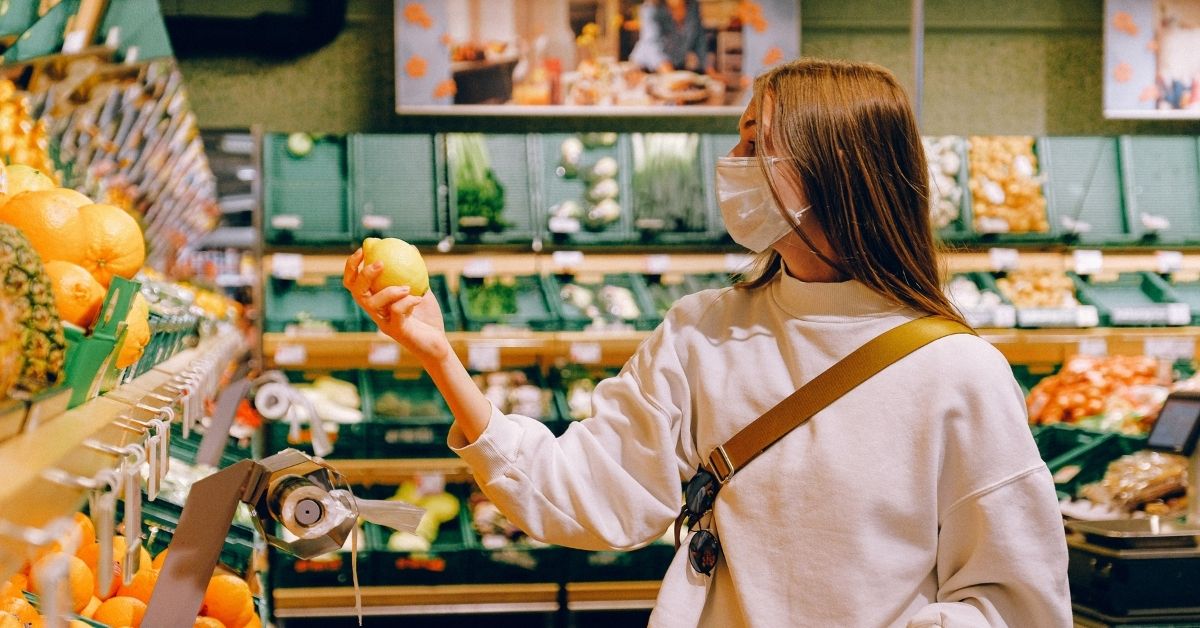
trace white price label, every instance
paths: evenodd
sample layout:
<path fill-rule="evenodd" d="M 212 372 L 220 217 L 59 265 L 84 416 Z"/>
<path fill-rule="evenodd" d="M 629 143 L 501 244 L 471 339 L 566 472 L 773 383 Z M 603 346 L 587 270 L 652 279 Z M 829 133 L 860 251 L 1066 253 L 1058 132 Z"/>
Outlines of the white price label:
<path fill-rule="evenodd" d="M 552 255 L 553 263 L 558 267 L 565 270 L 574 270 L 584 265 L 584 254 L 579 251 L 555 251 Z"/>
<path fill-rule="evenodd" d="M 1107 342 L 1104 338 L 1086 338 L 1079 341 L 1078 346 L 1078 353 L 1082 355 L 1095 356 L 1106 356 L 1108 351 Z"/>
<path fill-rule="evenodd" d="M 602 355 L 602 349 L 600 343 L 590 342 L 576 342 L 570 344 L 569 351 L 571 361 L 576 364 L 596 364 L 600 363 Z"/>
<path fill-rule="evenodd" d="M 725 271 L 730 274 L 741 273 L 749 270 L 754 260 L 753 256 L 742 254 L 726 254 L 724 258 Z"/>
<path fill-rule="evenodd" d="M 305 346 L 292 344 L 281 344 L 277 346 L 273 357 L 275 364 L 285 366 L 298 366 L 307 363 L 307 354 Z"/>
<path fill-rule="evenodd" d="M 1190 324 L 1192 320 L 1192 313 L 1191 308 L 1188 304 L 1182 303 L 1170 303 L 1166 305 L 1166 321 L 1168 325 L 1177 326 L 1181 326 Z"/>
<path fill-rule="evenodd" d="M 379 231 L 388 230 L 392 228 L 393 223 L 392 218 L 387 216 L 374 214 L 367 214 L 362 217 L 362 225 L 366 230 Z"/>
<path fill-rule="evenodd" d="M 469 368 L 476 371 L 487 372 L 499 370 L 501 362 L 500 359 L 500 349 L 497 345 L 472 343 L 468 345 L 468 364 Z"/>
<path fill-rule="evenodd" d="M 490 276 L 495 272 L 491 258 L 478 258 L 467 261 L 463 270 L 463 275 L 470 278 L 481 278 Z"/>
<path fill-rule="evenodd" d="M 660 275 L 669 272 L 671 263 L 671 259 L 669 255 L 647 255 L 645 265 L 647 274 Z"/>
<path fill-rule="evenodd" d="M 372 365 L 391 366 L 398 364 L 400 357 L 400 346 L 393 342 L 377 342 L 370 345 L 368 355 L 368 363 Z"/>
<path fill-rule="evenodd" d="M 1006 248 L 991 248 L 989 251 L 989 257 L 991 269 L 995 272 L 1002 272 L 1014 270 L 1018 267 L 1019 261 L 1019 253 L 1016 249 Z"/>
<path fill-rule="evenodd" d="M 1099 323 L 1099 311 L 1095 306 L 1087 305 L 1076 307 L 1075 313 L 1076 326 L 1082 328 L 1098 327 Z"/>
<path fill-rule="evenodd" d="M 446 478 L 444 474 L 438 473 L 422 473 L 415 476 L 417 487 L 417 491 L 419 495 L 431 495 L 444 492 L 446 485 Z"/>
<path fill-rule="evenodd" d="M 556 216 L 549 219 L 549 229 L 552 233 L 565 234 L 571 234 L 580 232 L 582 228 L 580 221 L 575 218 Z"/>
<path fill-rule="evenodd" d="M 1183 261 L 1183 256 L 1181 251 L 1158 251 L 1156 254 L 1156 260 L 1159 273 L 1168 274 L 1177 272 L 1182 269 Z"/>
<path fill-rule="evenodd" d="M 1010 226 L 1007 220 L 1001 218 L 985 217 L 979 217 L 976 222 L 976 229 L 981 233 L 1008 233 L 1010 230 Z"/>
<path fill-rule="evenodd" d="M 1144 352 L 1146 356 L 1171 361 L 1186 360 L 1191 361 L 1195 356 L 1196 343 L 1194 339 L 1174 337 L 1160 337 L 1156 338 L 1147 338 L 1144 342 Z"/>
<path fill-rule="evenodd" d="M 1103 253 L 1098 250 L 1075 250 L 1073 256 L 1075 271 L 1078 275 L 1085 276 L 1097 274 L 1101 272 L 1103 268 Z"/>
<path fill-rule="evenodd" d="M 994 308 L 992 323 L 994 327 L 1001 328 L 1008 328 L 1015 327 L 1017 322 L 1016 310 L 1013 306 L 1007 305 L 999 305 Z"/>
<path fill-rule="evenodd" d="M 275 253 L 271 259 L 271 275 L 277 278 L 288 280 L 299 280 L 303 274 L 304 264 L 304 259 L 302 255 L 285 253 Z"/>
<path fill-rule="evenodd" d="M 281 214 L 272 217 L 270 223 L 272 228 L 279 230 L 299 230 L 302 226 L 302 220 L 299 215 L 289 214 Z"/>

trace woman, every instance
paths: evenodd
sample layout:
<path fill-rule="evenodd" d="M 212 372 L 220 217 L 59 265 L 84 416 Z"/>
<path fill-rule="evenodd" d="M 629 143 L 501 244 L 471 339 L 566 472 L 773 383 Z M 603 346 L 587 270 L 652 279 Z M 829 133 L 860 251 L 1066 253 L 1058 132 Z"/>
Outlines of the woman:
<path fill-rule="evenodd" d="M 680 509 L 680 486 L 716 446 L 866 341 L 911 319 L 931 314 L 960 319 L 939 288 L 936 252 L 929 221 L 926 165 L 915 120 L 902 90 L 891 73 L 875 65 L 801 60 L 772 69 L 754 82 L 755 98 L 740 120 L 740 143 L 718 166 L 718 197 L 733 239 L 763 255 L 757 275 L 735 288 L 702 292 L 680 300 L 617 376 L 598 385 L 593 397 L 594 417 L 574 424 L 557 440 L 537 420 L 498 413 L 478 391 L 445 339 L 437 302 L 393 287 L 372 295 L 366 287 L 379 269 L 359 269 L 361 252 L 348 259 L 344 283 L 383 329 L 421 359 L 457 417 L 449 444 L 470 466 L 485 492 L 531 537 L 588 549 L 635 548 L 663 535 Z M 987 626 L 1054 627 L 1071 625 L 1065 541 L 1051 478 L 1030 437 L 1022 397 L 1003 356 L 978 336 L 958 335 L 936 340 L 870 379 L 770 447 L 721 488 L 712 514 L 723 552 L 711 577 L 690 568 L 684 546 L 668 570 L 651 621 L 654 626 Z"/>
<path fill-rule="evenodd" d="M 679 69 L 701 72 L 708 68 L 708 43 L 701 19 L 698 3 L 694 0 L 649 0 L 641 5 L 638 11 L 639 32 L 638 39 L 630 53 L 629 60 L 649 72 L 661 71 L 668 72 Z"/>

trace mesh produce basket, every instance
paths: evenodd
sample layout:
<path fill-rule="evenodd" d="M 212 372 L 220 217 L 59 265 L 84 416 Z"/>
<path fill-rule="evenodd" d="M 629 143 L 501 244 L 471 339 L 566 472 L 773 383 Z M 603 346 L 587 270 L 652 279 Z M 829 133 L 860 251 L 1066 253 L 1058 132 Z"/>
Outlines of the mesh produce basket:
<path fill-rule="evenodd" d="M 1193 242 L 1200 240 L 1200 157 L 1195 136 L 1125 136 L 1120 139 L 1125 199 L 1134 228 L 1144 239 L 1170 243 Z"/>
<path fill-rule="evenodd" d="M 1047 177 L 1047 208 L 1051 229 L 1061 234 L 1064 239 L 1089 244 L 1121 244 L 1137 240 L 1139 231 L 1131 222 L 1123 196 L 1117 138 L 1111 137 L 1045 137 L 1040 144 L 1043 171 Z"/>
<path fill-rule="evenodd" d="M 264 140 L 263 170 L 264 240 L 273 245 L 345 245 L 354 234 L 348 200 L 346 138 L 327 136 L 314 139 L 312 149 L 306 154 L 295 154 L 288 149 L 288 135 L 270 133 Z"/>
<path fill-rule="evenodd" d="M 445 198 L 442 191 L 444 170 L 443 151 L 438 145 L 440 138 L 432 135 L 410 134 L 358 134 L 349 136 L 351 206 L 356 241 L 368 237 L 396 237 L 414 244 L 434 244 L 448 236 Z"/>

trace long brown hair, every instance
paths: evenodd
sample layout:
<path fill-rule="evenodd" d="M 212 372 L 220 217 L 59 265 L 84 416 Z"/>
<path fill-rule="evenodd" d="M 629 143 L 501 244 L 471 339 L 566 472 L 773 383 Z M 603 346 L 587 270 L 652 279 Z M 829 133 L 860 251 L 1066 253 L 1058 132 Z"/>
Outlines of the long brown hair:
<path fill-rule="evenodd" d="M 785 158 L 771 167 L 797 183 L 812 207 L 802 220 L 816 218 L 837 255 L 835 260 L 822 259 L 838 270 L 899 304 L 961 322 L 963 318 L 941 290 L 939 248 L 930 222 L 927 165 L 916 120 L 904 91 L 890 71 L 874 64 L 802 59 L 778 66 L 758 77 L 754 83 L 758 154 L 765 174 L 764 147 L 771 146 L 773 155 Z M 773 249 L 760 258 L 756 269 L 740 287 L 753 288 L 769 284 L 783 268 L 781 258 Z M 766 177 L 780 207 L 784 206 L 773 176 Z M 814 250 L 818 250 L 789 215 L 797 234 Z M 763 123 L 765 103 L 769 103 L 769 128 Z"/>

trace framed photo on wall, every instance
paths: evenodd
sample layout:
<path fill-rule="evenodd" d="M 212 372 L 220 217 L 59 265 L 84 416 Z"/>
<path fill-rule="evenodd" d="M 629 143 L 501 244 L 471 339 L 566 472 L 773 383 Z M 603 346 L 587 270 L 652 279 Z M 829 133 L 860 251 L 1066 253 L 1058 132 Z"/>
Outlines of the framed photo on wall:
<path fill-rule="evenodd" d="M 748 100 L 753 77 L 769 66 L 800 55 L 799 0 L 395 0 L 396 111 L 401 114 L 544 115 L 737 115 Z"/>
<path fill-rule="evenodd" d="M 1105 118 L 1142 119 L 1200 119 L 1200 0 L 1106 0 L 1104 31 L 1104 111 Z"/>

